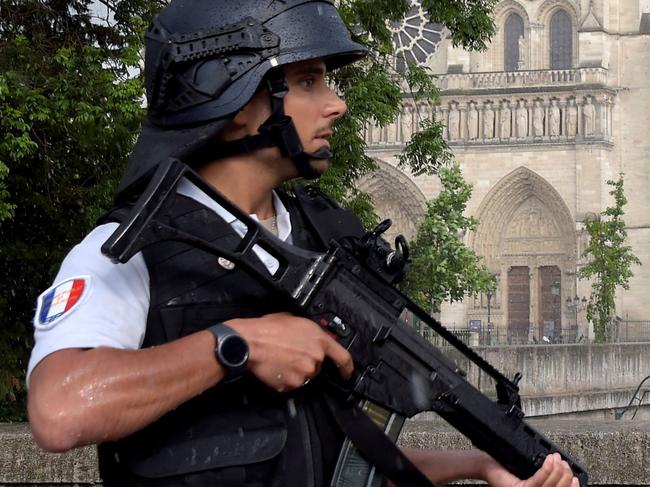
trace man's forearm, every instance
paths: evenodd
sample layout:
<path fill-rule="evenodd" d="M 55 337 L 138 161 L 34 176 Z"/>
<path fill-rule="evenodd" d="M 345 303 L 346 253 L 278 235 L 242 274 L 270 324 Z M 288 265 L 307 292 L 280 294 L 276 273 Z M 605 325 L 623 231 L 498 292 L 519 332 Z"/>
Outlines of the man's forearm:
<path fill-rule="evenodd" d="M 403 449 L 404 454 L 433 482 L 437 485 L 443 485 L 450 482 L 465 479 L 474 479 L 485 480 L 485 463 L 491 461 L 491 457 L 479 450 L 454 450 L 444 451 Z M 388 482 L 390 487 L 395 487 L 392 483 Z"/>
<path fill-rule="evenodd" d="M 208 332 L 199 332 L 161 346 L 138 350 L 121 350 L 109 348 L 100 348 L 88 350 L 72 349 L 58 351 L 47 357 L 36 367 L 31 377 L 28 409 L 33 432 L 38 444 L 49 450 L 62 451 L 81 445 L 115 440 L 139 430 L 173 409 L 217 383 L 225 374 L 214 358 L 214 337 Z"/>

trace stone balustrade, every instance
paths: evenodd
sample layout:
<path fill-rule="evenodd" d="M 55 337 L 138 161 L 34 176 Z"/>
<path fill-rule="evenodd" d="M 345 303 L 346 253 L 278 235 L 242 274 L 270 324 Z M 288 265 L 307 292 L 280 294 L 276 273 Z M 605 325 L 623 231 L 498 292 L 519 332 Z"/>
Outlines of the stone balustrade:
<path fill-rule="evenodd" d="M 590 67 L 588 68 L 580 68 L 556 70 L 530 70 L 495 72 L 465 73 L 444 74 L 436 76 L 436 83 L 441 91 L 456 91 L 502 89 L 544 87 L 562 85 L 606 85 L 608 72 L 606 68 Z"/>

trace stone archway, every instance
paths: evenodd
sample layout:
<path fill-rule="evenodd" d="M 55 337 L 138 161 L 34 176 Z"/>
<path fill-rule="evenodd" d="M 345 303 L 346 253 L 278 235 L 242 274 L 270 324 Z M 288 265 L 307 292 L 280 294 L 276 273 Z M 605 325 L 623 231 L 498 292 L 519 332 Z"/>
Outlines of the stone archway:
<path fill-rule="evenodd" d="M 577 250 L 577 238 L 574 219 L 559 193 L 543 178 L 527 168 L 521 167 L 506 176 L 493 187 L 480 206 L 477 215 L 479 226 L 470 237 L 470 244 L 475 251 L 484 257 L 486 265 L 499 278 L 500 286 L 495 306 L 499 311 L 494 320 L 501 334 L 507 334 L 511 342 L 527 342 L 531 340 L 540 340 L 545 336 L 552 340 L 562 340 L 576 325 L 570 321 L 570 315 L 563 305 L 566 298 L 574 293 Z"/>
<path fill-rule="evenodd" d="M 381 160 L 375 160 L 379 167 L 377 171 L 361 179 L 358 184 L 359 189 L 372 195 L 376 213 L 380 221 L 389 218 L 393 221 L 393 225 L 384 237 L 392 244 L 397 235 L 403 234 L 409 241 L 416 236 L 418 225 L 425 215 L 427 208 L 426 198 L 422 192 L 408 176 L 393 166 Z"/>

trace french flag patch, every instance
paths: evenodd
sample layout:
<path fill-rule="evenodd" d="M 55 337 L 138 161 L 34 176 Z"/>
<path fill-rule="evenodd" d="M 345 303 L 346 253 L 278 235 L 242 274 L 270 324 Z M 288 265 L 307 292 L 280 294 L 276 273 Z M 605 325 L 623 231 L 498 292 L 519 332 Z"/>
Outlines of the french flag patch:
<path fill-rule="evenodd" d="M 76 305 L 80 303 L 89 287 L 89 276 L 82 276 L 69 279 L 57 284 L 43 293 L 39 298 L 37 314 L 38 318 L 38 324 L 42 328 L 50 328 L 57 320 L 73 310 Z"/>

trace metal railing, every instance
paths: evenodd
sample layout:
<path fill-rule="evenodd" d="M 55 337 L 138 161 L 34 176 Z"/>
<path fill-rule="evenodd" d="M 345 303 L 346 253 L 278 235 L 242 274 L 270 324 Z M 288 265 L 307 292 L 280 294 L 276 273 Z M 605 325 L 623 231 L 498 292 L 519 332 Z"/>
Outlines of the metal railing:
<path fill-rule="evenodd" d="M 496 329 L 491 329 L 473 330 L 469 328 L 463 328 L 447 327 L 447 329 L 464 343 L 470 347 L 484 346 L 525 345 L 577 344 L 587 342 L 586 337 L 578 332 L 577 327 L 572 327 L 565 329 L 560 333 L 539 339 L 532 334 L 521 334 L 506 330 Z M 420 325 L 416 321 L 412 326 L 428 341 L 438 347 L 443 347 L 448 346 L 447 342 L 432 330 Z"/>
<path fill-rule="evenodd" d="M 626 412 L 633 409 L 633 413 L 631 419 L 634 419 L 639 409 L 643 405 L 643 401 L 647 395 L 650 395 L 650 383 L 646 388 L 642 390 L 642 388 L 646 382 L 650 380 L 650 375 L 647 376 L 641 381 L 627 406 L 615 412 L 615 418 L 618 420 L 622 419 Z"/>
<path fill-rule="evenodd" d="M 624 320 L 618 319 L 613 322 L 613 330 L 610 331 L 614 342 L 624 343 L 637 342 L 650 342 L 650 321 Z"/>
<path fill-rule="evenodd" d="M 545 336 L 527 329 L 516 330 L 500 328 L 496 329 L 485 327 L 477 330 L 466 327 L 447 326 L 447 329 L 464 343 L 470 346 L 535 345 L 568 344 L 577 344 L 589 342 L 587 338 L 574 324 L 559 331 Z M 613 321 L 607 335 L 609 343 L 625 343 L 650 342 L 650 321 L 623 320 L 619 318 Z M 406 321 L 431 343 L 440 347 L 447 346 L 446 342 L 433 331 L 412 317 L 405 317 Z"/>

